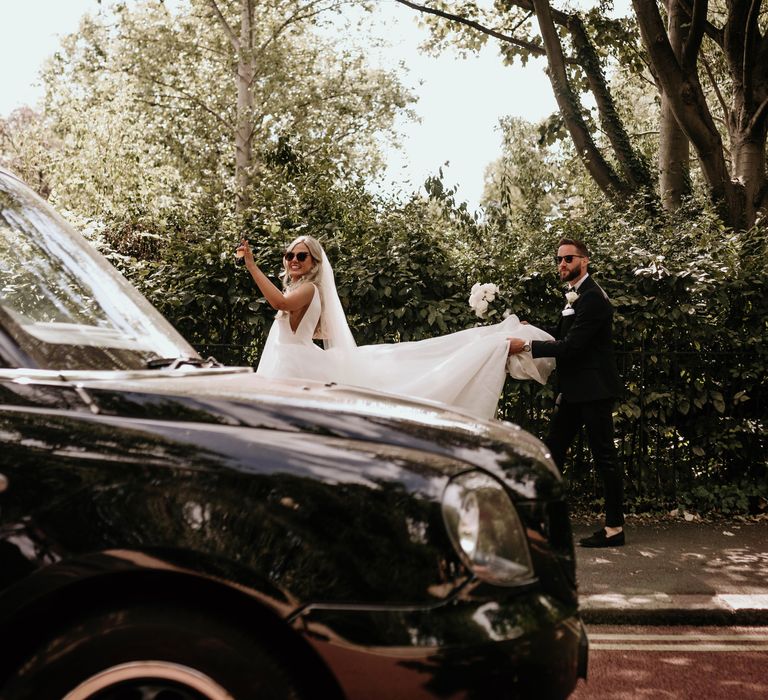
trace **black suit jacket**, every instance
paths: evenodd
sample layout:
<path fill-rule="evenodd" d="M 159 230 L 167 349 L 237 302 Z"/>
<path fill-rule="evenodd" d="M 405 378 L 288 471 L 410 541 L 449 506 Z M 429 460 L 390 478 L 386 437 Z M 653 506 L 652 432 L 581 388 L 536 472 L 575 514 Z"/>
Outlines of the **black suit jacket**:
<path fill-rule="evenodd" d="M 578 288 L 579 299 L 571 306 L 576 313 L 561 317 L 555 333 L 556 341 L 531 341 L 532 357 L 554 357 L 557 362 L 557 385 L 564 399 L 570 402 L 582 402 L 619 397 L 622 388 L 616 365 L 612 336 L 612 325 L 613 309 L 608 297 L 598 284 L 589 275 Z"/>

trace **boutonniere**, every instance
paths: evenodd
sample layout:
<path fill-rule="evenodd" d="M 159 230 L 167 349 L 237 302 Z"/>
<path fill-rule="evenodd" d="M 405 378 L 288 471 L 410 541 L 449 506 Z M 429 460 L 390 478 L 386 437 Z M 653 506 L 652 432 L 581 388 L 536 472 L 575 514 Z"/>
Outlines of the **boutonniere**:
<path fill-rule="evenodd" d="M 567 303 L 571 306 L 578 300 L 579 296 L 577 292 L 573 290 L 566 292 L 565 296 Z"/>

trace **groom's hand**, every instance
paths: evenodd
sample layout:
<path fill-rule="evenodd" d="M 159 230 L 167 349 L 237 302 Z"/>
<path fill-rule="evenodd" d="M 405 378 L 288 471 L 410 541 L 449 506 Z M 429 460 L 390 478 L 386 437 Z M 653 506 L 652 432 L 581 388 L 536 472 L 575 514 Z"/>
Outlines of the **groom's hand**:
<path fill-rule="evenodd" d="M 523 339 L 517 338 L 508 338 L 509 342 L 509 346 L 508 355 L 514 355 L 523 352 L 526 340 L 525 342 Z"/>

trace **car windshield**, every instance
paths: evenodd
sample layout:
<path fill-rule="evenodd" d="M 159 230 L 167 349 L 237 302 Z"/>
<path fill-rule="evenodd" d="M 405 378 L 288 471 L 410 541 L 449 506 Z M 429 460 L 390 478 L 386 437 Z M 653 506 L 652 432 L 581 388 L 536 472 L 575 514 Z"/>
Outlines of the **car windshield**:
<path fill-rule="evenodd" d="M 0 325 L 18 348 L 15 362 L 6 359 L 6 364 L 19 364 L 19 356 L 33 366 L 46 369 L 134 369 L 146 367 L 148 361 L 159 358 L 198 357 L 194 350 L 150 304 L 80 235 L 41 198 L 14 177 L 0 169 Z"/>

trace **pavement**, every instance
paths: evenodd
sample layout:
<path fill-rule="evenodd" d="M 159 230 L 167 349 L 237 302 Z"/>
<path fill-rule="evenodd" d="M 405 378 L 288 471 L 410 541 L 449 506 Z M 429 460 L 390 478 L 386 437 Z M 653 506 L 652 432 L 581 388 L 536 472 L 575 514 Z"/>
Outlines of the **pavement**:
<path fill-rule="evenodd" d="M 582 617 L 587 624 L 646 624 L 768 625 L 768 521 L 742 521 L 688 522 L 681 518 L 652 523 L 626 521 L 626 544 L 621 547 L 592 549 L 576 546 L 577 579 Z M 573 523 L 575 542 L 599 528 L 598 522 L 587 525 Z"/>

